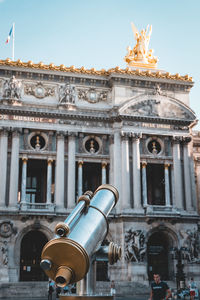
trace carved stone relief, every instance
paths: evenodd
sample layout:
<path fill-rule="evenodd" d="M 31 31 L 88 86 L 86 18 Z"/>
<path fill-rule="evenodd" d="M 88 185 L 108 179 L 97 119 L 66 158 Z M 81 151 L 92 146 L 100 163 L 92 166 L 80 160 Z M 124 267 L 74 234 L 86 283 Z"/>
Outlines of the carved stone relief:
<path fill-rule="evenodd" d="M 182 119 L 191 119 L 191 118 L 190 114 L 185 111 L 179 106 L 174 104 L 170 101 L 165 101 L 161 100 L 160 101 L 158 96 L 157 99 L 150 99 L 138 102 L 133 105 L 130 106 L 123 111 L 124 114 L 129 114 L 139 116 L 156 117 Z"/>
<path fill-rule="evenodd" d="M 189 230 L 183 231 L 185 230 L 180 230 L 181 241 L 181 245 L 183 249 L 184 257 L 186 260 L 192 263 L 200 263 L 200 231 L 195 229 L 192 231 L 193 230 Z"/>
<path fill-rule="evenodd" d="M 88 101 L 86 102 L 93 103 L 97 103 L 103 101 L 107 101 L 108 97 L 108 91 L 100 91 L 94 88 L 89 88 L 91 89 L 79 89 L 78 92 L 78 98 L 81 100 Z"/>
<path fill-rule="evenodd" d="M 35 97 L 39 99 L 42 99 L 46 97 L 53 96 L 55 95 L 55 89 L 56 88 L 47 86 L 40 82 L 35 83 L 37 84 L 25 84 L 24 90 L 25 94 L 29 95 L 33 95 Z"/>
<path fill-rule="evenodd" d="M 77 93 L 76 89 L 74 85 L 67 84 L 65 85 L 61 85 L 59 88 L 59 105 L 62 105 L 75 104 L 76 97 Z"/>
<path fill-rule="evenodd" d="M 144 260 L 145 255 L 146 251 L 146 235 L 145 231 L 141 230 L 137 230 L 129 229 L 125 234 L 125 259 L 129 262 L 143 262 Z"/>
<path fill-rule="evenodd" d="M 2 92 L 2 96 L 3 98 L 8 100 L 20 102 L 21 98 L 21 85 L 22 87 L 21 81 L 17 80 L 14 75 L 9 79 L 4 81 Z"/>

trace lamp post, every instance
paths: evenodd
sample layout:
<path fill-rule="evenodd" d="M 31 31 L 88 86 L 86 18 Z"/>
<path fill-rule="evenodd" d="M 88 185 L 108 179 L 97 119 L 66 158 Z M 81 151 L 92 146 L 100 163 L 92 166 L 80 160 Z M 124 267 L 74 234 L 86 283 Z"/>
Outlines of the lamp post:
<path fill-rule="evenodd" d="M 185 289 L 185 281 L 184 264 L 183 265 L 182 260 L 184 257 L 184 253 L 187 249 L 183 247 L 179 247 L 181 248 L 172 248 L 172 252 L 174 257 L 173 258 L 177 260 L 176 269 L 177 267 L 176 273 L 176 277 L 177 291 L 179 291 Z"/>

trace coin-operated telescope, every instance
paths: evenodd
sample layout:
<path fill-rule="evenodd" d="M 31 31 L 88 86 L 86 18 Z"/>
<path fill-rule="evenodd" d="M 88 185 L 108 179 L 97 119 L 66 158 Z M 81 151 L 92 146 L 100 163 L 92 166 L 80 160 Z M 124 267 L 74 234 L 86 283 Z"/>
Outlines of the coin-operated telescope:
<path fill-rule="evenodd" d="M 81 294 L 85 300 L 87 294 L 92 294 L 94 290 L 90 285 L 90 279 L 87 279 L 88 275 L 91 271 L 93 261 L 99 257 L 101 261 L 107 253 L 109 262 L 113 265 L 121 256 L 121 248 L 113 243 L 106 247 L 101 245 L 109 230 L 109 227 L 107 217 L 112 209 L 116 205 L 119 196 L 117 189 L 110 185 L 106 184 L 101 186 L 93 193 L 88 191 L 78 199 L 78 204 L 64 222 L 58 223 L 55 229 L 56 236 L 44 246 L 42 253 L 41 267 L 50 278 L 55 281 L 57 285 L 61 287 L 81 281 L 81 282 L 77 298 L 80 298 Z M 69 296 L 60 296 L 61 299 L 69 299 Z M 96 277 L 90 274 L 89 278 Z"/>

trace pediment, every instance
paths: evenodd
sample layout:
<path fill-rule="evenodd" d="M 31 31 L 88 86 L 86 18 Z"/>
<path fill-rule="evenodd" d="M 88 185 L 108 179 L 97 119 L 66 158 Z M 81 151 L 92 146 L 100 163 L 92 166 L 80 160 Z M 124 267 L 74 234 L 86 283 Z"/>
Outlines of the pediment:
<path fill-rule="evenodd" d="M 196 119 L 195 113 L 186 105 L 179 100 L 165 96 L 157 95 L 144 95 L 136 98 L 131 99 L 124 104 L 124 105 L 120 107 L 119 111 L 121 115 L 137 116 L 146 117 L 150 117 L 171 119 L 188 120 L 192 121 Z"/>

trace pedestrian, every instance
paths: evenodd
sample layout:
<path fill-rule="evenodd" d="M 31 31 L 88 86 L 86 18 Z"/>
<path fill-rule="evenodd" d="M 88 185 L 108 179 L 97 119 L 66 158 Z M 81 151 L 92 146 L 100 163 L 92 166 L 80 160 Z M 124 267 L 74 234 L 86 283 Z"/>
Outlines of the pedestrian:
<path fill-rule="evenodd" d="M 194 300 L 196 292 L 197 287 L 196 283 L 192 277 L 189 283 L 190 296 L 190 300 Z"/>
<path fill-rule="evenodd" d="M 111 281 L 110 289 L 110 293 L 113 297 L 116 293 L 115 284 L 114 280 Z"/>
<path fill-rule="evenodd" d="M 61 293 L 61 287 L 60 287 L 56 285 L 56 298 L 59 298 L 59 294 Z"/>
<path fill-rule="evenodd" d="M 55 287 L 54 282 L 53 280 L 49 279 L 48 284 L 48 300 L 52 300 L 52 295 Z"/>
<path fill-rule="evenodd" d="M 171 290 L 169 288 L 168 284 L 160 279 L 160 275 L 157 273 L 153 273 L 155 274 L 153 276 L 154 280 L 151 285 L 151 291 L 149 300 L 166 300 L 170 298 L 171 298 Z"/>

